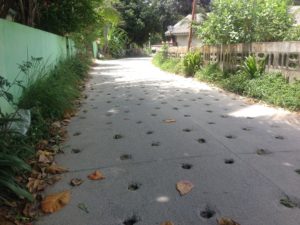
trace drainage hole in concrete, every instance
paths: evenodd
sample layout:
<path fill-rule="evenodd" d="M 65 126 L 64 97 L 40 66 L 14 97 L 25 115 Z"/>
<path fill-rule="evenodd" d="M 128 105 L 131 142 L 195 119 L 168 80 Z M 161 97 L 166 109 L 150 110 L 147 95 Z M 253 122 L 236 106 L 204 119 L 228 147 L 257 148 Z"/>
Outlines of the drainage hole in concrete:
<path fill-rule="evenodd" d="M 160 146 L 160 142 L 152 142 L 151 146 L 156 147 Z"/>
<path fill-rule="evenodd" d="M 208 219 L 212 218 L 215 214 L 215 211 L 211 209 L 208 207 L 206 207 L 206 209 L 200 212 L 200 216 L 203 218 Z"/>
<path fill-rule="evenodd" d="M 106 103 L 111 103 L 111 101 L 106 101 Z"/>
<path fill-rule="evenodd" d="M 233 135 L 226 135 L 225 137 L 229 139 L 235 139 L 237 137 Z"/>
<path fill-rule="evenodd" d="M 142 121 L 138 121 L 135 123 L 139 124 L 142 124 Z"/>
<path fill-rule="evenodd" d="M 208 124 L 213 125 L 217 123 L 214 122 L 208 122 Z"/>
<path fill-rule="evenodd" d="M 276 138 L 274 139 L 283 140 L 284 138 L 284 137 L 280 135 L 278 135 L 274 137 Z"/>
<path fill-rule="evenodd" d="M 245 127 L 243 128 L 242 129 L 242 130 L 247 131 L 251 131 L 251 128 L 249 127 Z"/>
<path fill-rule="evenodd" d="M 300 175 L 300 169 L 296 169 L 295 172 Z"/>
<path fill-rule="evenodd" d="M 178 108 L 177 107 L 173 107 L 173 110 L 178 110 Z"/>
<path fill-rule="evenodd" d="M 123 160 L 128 160 L 132 159 L 132 155 L 130 154 L 124 154 L 120 156 L 120 159 Z"/>
<path fill-rule="evenodd" d="M 199 138 L 197 141 L 202 144 L 202 143 L 206 143 L 206 140 L 203 138 Z"/>
<path fill-rule="evenodd" d="M 149 135 L 155 133 L 152 131 L 147 131 L 146 134 Z"/>
<path fill-rule="evenodd" d="M 115 134 L 113 137 L 113 139 L 120 139 L 124 137 L 120 134 Z"/>
<path fill-rule="evenodd" d="M 185 117 L 190 117 L 192 116 L 187 114 L 185 115 L 183 116 Z"/>
<path fill-rule="evenodd" d="M 152 114 L 150 115 L 154 117 L 157 116 L 157 114 L 153 114 L 155 113 Z"/>
<path fill-rule="evenodd" d="M 226 115 L 222 115 L 219 117 L 224 118 L 228 118 L 230 116 Z"/>
<path fill-rule="evenodd" d="M 207 110 L 206 112 L 210 113 L 214 112 L 212 110 Z"/>
<path fill-rule="evenodd" d="M 270 151 L 266 149 L 260 148 L 256 150 L 256 154 L 259 155 L 266 155 L 271 154 L 271 151 Z"/>
<path fill-rule="evenodd" d="M 77 154 L 81 152 L 81 150 L 76 148 L 74 148 L 70 151 L 74 154 Z"/>
<path fill-rule="evenodd" d="M 188 128 L 184 129 L 183 128 L 183 132 L 191 132 L 192 130 Z"/>
<path fill-rule="evenodd" d="M 74 136 L 78 136 L 81 135 L 81 132 L 76 132 L 72 135 Z"/>
<path fill-rule="evenodd" d="M 138 190 L 141 186 L 141 184 L 139 183 L 132 183 L 128 185 L 128 190 L 133 191 L 134 191 Z"/>
<path fill-rule="evenodd" d="M 184 163 L 183 163 L 181 167 L 183 168 L 181 169 L 185 169 L 188 170 L 192 168 L 194 166 L 192 164 Z"/>
<path fill-rule="evenodd" d="M 224 160 L 225 164 L 233 164 L 234 163 L 234 159 L 226 159 Z"/>

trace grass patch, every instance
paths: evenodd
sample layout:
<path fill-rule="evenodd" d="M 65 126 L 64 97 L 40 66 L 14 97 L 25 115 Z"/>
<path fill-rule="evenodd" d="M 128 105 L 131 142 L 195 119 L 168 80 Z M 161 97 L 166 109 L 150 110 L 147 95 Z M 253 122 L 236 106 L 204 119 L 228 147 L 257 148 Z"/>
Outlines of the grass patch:
<path fill-rule="evenodd" d="M 158 52 L 154 57 L 152 63 L 163 70 L 171 73 L 180 74 L 180 75 L 185 74 L 184 69 L 183 60 L 182 60 L 178 58 L 174 58 L 166 57 L 163 52 Z"/>
<path fill-rule="evenodd" d="M 86 56 L 77 56 L 62 61 L 55 66 L 52 70 L 48 70 L 42 63 L 42 59 L 32 59 L 33 61 L 26 62 L 20 66 L 21 71 L 28 77 L 27 85 L 22 84 L 17 80 L 12 83 L 10 83 L 2 77 L 0 77 L 0 98 L 4 99 L 12 105 L 17 111 L 12 114 L 6 114 L 0 111 L 0 203 L 4 203 L 13 201 L 18 197 L 26 198 L 28 200 L 33 200 L 33 196 L 28 192 L 25 186 L 27 182 L 27 174 L 29 174 L 31 168 L 27 161 L 35 157 L 35 146 L 38 141 L 50 137 L 50 124 L 54 121 L 62 119 L 65 111 L 74 108 L 74 101 L 80 97 L 80 90 L 79 86 L 86 75 L 90 62 Z M 11 123 L 21 120 L 16 116 L 20 109 L 29 109 L 31 112 L 31 125 L 26 135 L 23 135 L 11 129 Z M 24 87 L 22 95 L 17 103 L 9 91 L 10 87 L 18 85 Z"/>

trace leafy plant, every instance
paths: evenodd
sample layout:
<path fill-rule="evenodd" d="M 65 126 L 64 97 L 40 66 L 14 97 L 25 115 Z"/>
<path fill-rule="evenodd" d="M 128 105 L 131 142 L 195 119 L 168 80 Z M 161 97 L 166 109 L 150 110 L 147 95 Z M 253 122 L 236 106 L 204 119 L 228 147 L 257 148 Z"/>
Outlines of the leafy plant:
<path fill-rule="evenodd" d="M 197 28 L 198 34 L 205 44 L 220 44 L 241 43 L 245 43 L 263 41 L 276 41 L 283 40 L 287 31 L 293 24 L 292 16 L 288 14 L 288 8 L 291 2 L 290 0 L 239 0 L 241 1 L 233 0 L 214 0 L 212 3 L 212 11 L 208 16 L 206 21 Z"/>
<path fill-rule="evenodd" d="M 74 57 L 61 62 L 53 69 L 49 71 L 45 70 L 43 66 L 38 65 L 31 71 L 35 71 L 38 75 L 35 79 L 28 79 L 28 86 L 24 90 L 22 95 L 19 101 L 18 106 L 21 108 L 27 109 L 38 108 L 40 113 L 43 118 L 47 118 L 51 119 L 56 118 L 61 118 L 63 115 L 66 109 L 71 109 L 73 106 L 72 101 L 79 96 L 79 91 L 76 84 L 83 77 L 85 72 L 87 69 L 79 60 Z M 28 74 L 28 77 L 32 77 L 32 74 Z"/>
<path fill-rule="evenodd" d="M 108 46 L 108 53 L 111 54 L 112 57 L 117 58 L 121 57 L 125 55 L 125 50 L 128 39 L 126 32 L 120 28 L 114 27 L 112 27 L 109 32 L 107 36 Z"/>
<path fill-rule="evenodd" d="M 19 184 L 15 178 L 17 175 L 23 172 L 30 171 L 30 167 L 23 159 L 27 157 L 32 153 L 32 149 L 24 142 L 24 137 L 15 131 L 11 129 L 11 124 L 19 120 L 16 117 L 18 110 L 11 114 L 5 113 L 0 109 L 0 147 L 1 145 L 0 154 L 0 198 L 5 201 L 7 197 L 7 193 L 13 193 L 18 196 L 27 198 L 29 200 L 33 199 L 30 193 L 23 187 Z M 0 76 L 0 98 L 5 100 L 13 107 L 15 106 L 14 97 L 9 91 L 11 87 L 22 84 L 16 79 L 12 82 L 10 82 L 4 78 L 5 77 Z"/>
<path fill-rule="evenodd" d="M 189 76 L 194 76 L 196 72 L 200 67 L 202 63 L 202 58 L 200 52 L 189 52 L 184 56 L 183 60 L 184 70 L 186 75 Z"/>
<path fill-rule="evenodd" d="M 243 70 L 250 78 L 251 79 L 255 77 L 263 74 L 265 70 L 266 64 L 266 58 L 258 60 L 254 57 L 256 56 L 248 56 L 245 60 L 242 68 Z"/>

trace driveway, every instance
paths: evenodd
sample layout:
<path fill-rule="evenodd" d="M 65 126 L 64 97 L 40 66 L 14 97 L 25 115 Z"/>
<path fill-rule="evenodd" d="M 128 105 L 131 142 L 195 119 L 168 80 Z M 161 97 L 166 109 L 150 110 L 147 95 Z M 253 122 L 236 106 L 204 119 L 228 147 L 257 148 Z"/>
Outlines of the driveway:
<path fill-rule="evenodd" d="M 86 92 L 88 96 L 77 116 L 73 118 L 68 128 L 70 138 L 64 145 L 64 153 L 56 157 L 57 163 L 68 168 L 70 172 L 63 175 L 63 179 L 55 185 L 47 189 L 47 194 L 71 189 L 71 202 L 59 212 L 40 218 L 38 225 L 159 225 L 164 221 L 171 221 L 176 225 L 217 225 L 216 218 L 228 217 L 243 225 L 300 225 L 300 219 L 300 195 L 300 174 L 294 171 L 300 168 L 300 121 L 297 115 L 261 104 L 253 104 L 248 100 L 194 80 L 163 72 L 153 66 L 150 58 L 132 58 L 118 60 L 98 61 L 91 71 L 92 79 L 88 82 Z M 176 189 L 176 183 L 185 179 L 195 186 L 190 192 L 182 197 Z M 106 178 L 99 181 L 90 181 L 86 176 L 99 168 Z M 72 178 L 82 178 L 85 182 L 77 187 L 72 187 L 68 184 Z M 280 203 L 292 203 L 295 207 L 291 209 Z M 75 154 L 74 149 L 81 150 Z"/>

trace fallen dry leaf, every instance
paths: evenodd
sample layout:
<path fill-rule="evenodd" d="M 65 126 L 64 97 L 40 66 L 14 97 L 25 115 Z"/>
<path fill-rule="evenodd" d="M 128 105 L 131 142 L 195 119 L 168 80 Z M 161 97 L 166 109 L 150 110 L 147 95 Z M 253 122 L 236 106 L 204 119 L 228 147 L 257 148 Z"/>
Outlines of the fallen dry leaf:
<path fill-rule="evenodd" d="M 174 223 L 170 221 L 166 221 L 160 224 L 161 225 L 174 225 Z"/>
<path fill-rule="evenodd" d="M 44 190 L 46 187 L 46 183 L 45 181 L 41 179 L 38 179 L 30 177 L 28 178 L 28 182 L 26 186 L 31 193 L 38 192 Z"/>
<path fill-rule="evenodd" d="M 36 150 L 43 150 L 47 148 L 48 144 L 49 144 L 47 140 L 40 140 L 36 145 L 36 147 L 35 145 Z"/>
<path fill-rule="evenodd" d="M 39 150 L 36 154 L 38 158 L 38 162 L 43 163 L 49 163 L 53 162 L 53 154 L 51 152 Z"/>
<path fill-rule="evenodd" d="M 58 175 L 54 175 L 56 176 L 51 176 L 51 177 L 47 179 L 47 184 L 52 185 L 60 180 L 61 180 L 62 177 Z"/>
<path fill-rule="evenodd" d="M 32 218 L 36 217 L 38 214 L 38 207 L 39 209 L 38 205 L 40 205 L 36 202 L 32 203 L 26 203 L 26 204 L 22 212 L 24 216 Z"/>
<path fill-rule="evenodd" d="M 53 213 L 59 210 L 69 203 L 71 195 L 70 191 L 65 191 L 63 192 L 62 192 L 50 195 L 45 198 L 41 203 L 41 207 L 43 212 L 46 213 Z"/>
<path fill-rule="evenodd" d="M 175 123 L 177 121 L 174 119 L 167 119 L 163 120 L 163 122 L 168 124 L 171 123 Z"/>
<path fill-rule="evenodd" d="M 81 185 L 84 181 L 82 179 L 78 178 L 74 178 L 70 181 L 70 185 L 74 186 L 78 186 Z"/>
<path fill-rule="evenodd" d="M 53 163 L 53 164 L 48 167 L 47 167 L 46 171 L 51 174 L 61 174 L 69 171 L 65 168 L 57 165 L 58 164 Z"/>
<path fill-rule="evenodd" d="M 181 180 L 183 181 L 179 181 L 176 185 L 176 188 L 180 194 L 181 196 L 185 195 L 190 192 L 193 188 L 194 186 L 191 182 L 186 180 Z"/>
<path fill-rule="evenodd" d="M 220 219 L 217 219 L 217 221 L 219 225 L 240 225 L 240 224 L 229 218 L 226 218 L 224 217 Z"/>
<path fill-rule="evenodd" d="M 88 175 L 88 178 L 91 180 L 100 180 L 105 179 L 104 175 L 98 170 L 97 170 L 92 173 Z"/>

